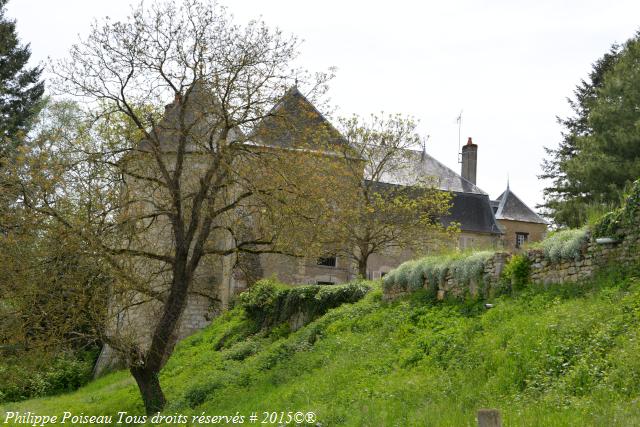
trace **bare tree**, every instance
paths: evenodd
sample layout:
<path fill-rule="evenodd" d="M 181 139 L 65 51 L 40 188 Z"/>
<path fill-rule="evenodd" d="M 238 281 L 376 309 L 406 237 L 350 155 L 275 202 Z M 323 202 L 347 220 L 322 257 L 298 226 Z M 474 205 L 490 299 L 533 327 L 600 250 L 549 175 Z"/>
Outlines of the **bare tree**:
<path fill-rule="evenodd" d="M 152 305 L 158 321 L 152 322 L 146 342 L 105 329 L 102 338 L 121 354 L 137 383 L 148 414 L 161 410 L 166 401 L 157 376 L 173 349 L 182 315 L 204 259 L 267 252 L 294 253 L 296 248 L 312 249 L 314 219 L 320 214 L 317 202 L 308 202 L 321 193 L 325 199 L 332 189 L 321 179 L 332 166 L 319 152 L 300 146 L 283 150 L 268 144 L 255 144 L 254 125 L 278 113 L 272 108 L 292 83 L 308 86 L 310 95 L 322 93 L 327 74 L 311 76 L 291 66 L 297 55 L 298 42 L 256 20 L 243 27 L 233 23 L 224 8 L 199 0 L 185 0 L 179 7 L 170 2 L 136 7 L 127 21 L 94 24 L 88 37 L 72 47 L 70 58 L 53 66 L 55 90 L 86 103 L 77 133 L 41 135 L 46 148 L 33 153 L 29 172 L 32 185 L 24 185 L 22 198 L 26 206 L 52 218 L 77 234 L 94 255 L 113 270 L 111 296 L 117 315 L 127 312 L 122 307 Z M 68 204 L 85 207 L 81 216 L 64 207 Z M 34 167 L 39 160 L 47 166 Z"/>

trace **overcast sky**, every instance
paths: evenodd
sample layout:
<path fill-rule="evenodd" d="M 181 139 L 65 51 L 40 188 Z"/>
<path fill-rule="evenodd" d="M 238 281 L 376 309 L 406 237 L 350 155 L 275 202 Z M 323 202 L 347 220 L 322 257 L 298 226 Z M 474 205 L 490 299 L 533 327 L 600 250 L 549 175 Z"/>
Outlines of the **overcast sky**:
<path fill-rule="evenodd" d="M 624 42 L 640 28 L 640 0 L 601 1 L 579 0 L 497 1 L 363 1 L 325 0 L 318 2 L 287 0 L 238 0 L 225 2 L 239 23 L 261 16 L 268 23 L 303 39 L 301 63 L 312 72 L 334 66 L 339 70 L 328 94 L 341 115 L 387 112 L 409 114 L 420 120 L 420 134 L 431 136 L 426 151 L 457 172 L 458 130 L 455 117 L 463 110 L 462 143 L 470 136 L 479 147 L 478 185 L 495 199 L 504 189 L 509 175 L 512 190 L 532 207 L 541 202 L 544 183 L 538 179 L 545 146 L 555 147 L 561 137 L 555 117 L 568 114 L 566 99 L 598 58 L 615 42 Z M 33 63 L 46 63 L 48 58 L 63 58 L 73 42 L 86 35 L 92 18 L 121 19 L 129 14 L 131 0 L 90 1 L 86 0 L 9 0 L 8 15 L 17 19 L 17 29 L 22 41 L 31 43 Z"/>

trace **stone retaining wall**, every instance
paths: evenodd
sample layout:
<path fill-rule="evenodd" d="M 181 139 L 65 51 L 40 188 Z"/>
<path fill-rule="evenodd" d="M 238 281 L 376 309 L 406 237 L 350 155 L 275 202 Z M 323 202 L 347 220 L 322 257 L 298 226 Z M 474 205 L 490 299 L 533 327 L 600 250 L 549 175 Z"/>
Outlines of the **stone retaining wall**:
<path fill-rule="evenodd" d="M 576 259 L 553 262 L 545 258 L 541 250 L 530 250 L 526 254 L 531 262 L 531 283 L 542 285 L 554 283 L 571 283 L 581 281 L 592 277 L 598 270 L 607 265 L 617 265 L 624 269 L 640 262 L 640 232 L 636 230 L 621 230 L 624 237 L 613 243 L 598 243 L 595 238 L 591 238 L 586 242 L 581 251 L 580 256 Z"/>
<path fill-rule="evenodd" d="M 546 285 L 554 283 L 568 283 L 581 281 L 591 278 L 598 270 L 607 265 L 618 265 L 622 268 L 626 268 L 640 264 L 640 227 L 621 229 L 616 241 L 612 243 L 598 243 L 596 239 L 590 236 L 583 245 L 578 255 L 575 259 L 553 261 L 545 257 L 544 251 L 540 249 L 531 249 L 522 253 L 529 259 L 531 264 L 530 279 L 534 285 Z M 502 283 L 501 274 L 504 267 L 513 255 L 512 253 L 498 252 L 485 262 L 481 277 L 466 283 L 458 283 L 453 276 L 451 271 L 447 271 L 445 278 L 435 285 L 437 299 L 441 300 L 448 297 L 461 298 L 468 296 L 475 297 L 486 297 Z M 384 300 L 392 300 L 411 292 L 395 285 L 384 291 Z M 425 278 L 424 289 L 435 289 Z"/>

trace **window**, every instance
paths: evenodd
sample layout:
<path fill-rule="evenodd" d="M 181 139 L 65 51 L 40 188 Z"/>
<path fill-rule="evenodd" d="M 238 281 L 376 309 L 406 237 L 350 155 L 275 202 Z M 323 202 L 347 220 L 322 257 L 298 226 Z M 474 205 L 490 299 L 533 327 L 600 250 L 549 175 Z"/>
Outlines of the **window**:
<path fill-rule="evenodd" d="M 516 232 L 516 248 L 521 248 L 528 240 L 528 233 Z"/>
<path fill-rule="evenodd" d="M 317 281 L 316 285 L 332 285 L 335 283 L 328 281 Z"/>
<path fill-rule="evenodd" d="M 337 263 L 336 256 L 331 256 L 333 257 L 322 257 L 318 258 L 317 262 L 317 266 L 318 265 L 330 267 L 336 267 Z"/>

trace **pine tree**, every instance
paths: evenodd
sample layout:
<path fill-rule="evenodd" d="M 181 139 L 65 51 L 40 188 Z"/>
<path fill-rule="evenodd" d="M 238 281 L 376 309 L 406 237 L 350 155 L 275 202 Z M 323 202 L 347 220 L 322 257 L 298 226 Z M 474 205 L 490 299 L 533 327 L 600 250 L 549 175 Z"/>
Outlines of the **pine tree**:
<path fill-rule="evenodd" d="M 564 129 L 562 134 L 563 138 L 556 149 L 544 147 L 549 157 L 543 161 L 542 167 L 543 171 L 539 178 L 551 180 L 551 184 L 544 189 L 545 203 L 540 206 L 555 223 L 560 226 L 578 227 L 582 225 L 586 219 L 586 211 L 588 206 L 594 202 L 592 192 L 573 176 L 568 170 L 568 165 L 578 154 L 580 150 L 578 140 L 593 133 L 589 118 L 593 106 L 604 83 L 606 74 L 611 71 L 619 59 L 621 49 L 619 45 L 615 44 L 606 53 L 593 64 L 587 80 L 582 80 L 573 93 L 574 97 L 567 100 L 574 115 L 564 118 L 558 117 L 558 122 Z"/>
<path fill-rule="evenodd" d="M 574 99 L 569 101 L 574 115 L 558 121 L 564 127 L 563 140 L 557 149 L 546 149 L 551 158 L 544 161 L 542 178 L 552 179 L 552 184 L 544 190 L 547 213 L 560 226 L 578 227 L 585 223 L 590 212 L 606 210 L 618 203 L 628 187 L 640 177 L 640 126 L 640 66 L 640 31 L 621 46 L 615 45 L 593 65 L 588 81 L 582 81 L 574 92 Z"/>
<path fill-rule="evenodd" d="M 10 149 L 16 145 L 20 135 L 28 130 L 31 121 L 37 113 L 44 90 L 44 84 L 40 79 L 42 68 L 38 67 L 28 68 L 26 66 L 31 54 L 29 44 L 21 45 L 16 34 L 16 22 L 5 17 L 5 6 L 8 0 L 0 0 L 0 158 L 4 157 Z"/>

